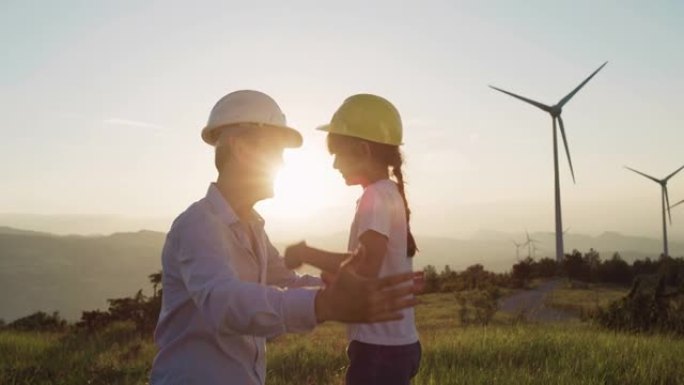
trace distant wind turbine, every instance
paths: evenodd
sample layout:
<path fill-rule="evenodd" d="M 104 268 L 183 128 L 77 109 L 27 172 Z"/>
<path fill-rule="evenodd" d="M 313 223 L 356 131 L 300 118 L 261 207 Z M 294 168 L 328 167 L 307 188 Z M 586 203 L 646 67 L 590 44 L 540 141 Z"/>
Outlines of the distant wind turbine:
<path fill-rule="evenodd" d="M 558 122 L 570 168 L 573 181 L 575 183 L 574 171 L 571 160 L 565 129 L 561 115 L 562 109 L 582 87 L 598 73 L 608 62 L 605 62 L 578 86 L 572 91 L 553 106 L 549 106 L 530 99 L 490 85 L 491 88 L 530 104 L 550 114 L 552 118 L 553 138 L 554 171 L 555 201 L 555 222 L 556 244 L 556 260 L 560 262 L 564 256 L 563 233 L 561 206 L 558 157 L 558 151 L 556 121 Z"/>
<path fill-rule="evenodd" d="M 533 242 L 532 247 L 532 258 L 536 258 L 536 251 L 538 250 L 542 250 L 543 252 L 543 248 L 539 247 L 535 244 Z"/>
<path fill-rule="evenodd" d="M 666 211 L 671 225 L 672 221 L 670 210 L 673 207 L 683 202 L 679 202 L 673 206 L 670 206 L 669 201 L 669 196 L 667 186 L 667 182 L 680 171 L 684 169 L 684 165 L 663 179 L 658 179 L 629 167 L 625 166 L 625 168 L 649 179 L 661 185 L 662 220 L 663 226 L 663 252 L 665 256 L 669 256 L 667 232 L 667 228 Z"/>
<path fill-rule="evenodd" d="M 517 241 L 512 241 L 516 248 L 516 259 L 519 260 L 520 260 L 519 253 L 520 248 L 525 246 L 525 244 L 516 242 Z"/>
<path fill-rule="evenodd" d="M 536 250 L 536 246 L 534 245 L 539 242 L 538 241 L 530 237 L 529 233 L 526 230 L 526 236 L 527 242 L 522 246 L 527 246 L 528 248 L 528 258 L 532 258 L 534 254 L 534 250 Z"/>

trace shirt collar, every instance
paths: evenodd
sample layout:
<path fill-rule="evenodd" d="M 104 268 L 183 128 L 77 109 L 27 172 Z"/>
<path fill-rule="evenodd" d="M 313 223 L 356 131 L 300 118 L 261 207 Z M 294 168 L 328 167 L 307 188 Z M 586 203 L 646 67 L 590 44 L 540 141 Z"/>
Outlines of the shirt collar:
<path fill-rule="evenodd" d="M 211 183 L 206 194 L 206 198 L 222 220 L 226 225 L 231 226 L 241 223 L 240 219 L 230 205 L 223 196 L 215 183 Z M 253 219 L 247 223 L 257 225 L 263 227 L 265 223 L 264 219 L 254 210 L 252 209 Z"/>

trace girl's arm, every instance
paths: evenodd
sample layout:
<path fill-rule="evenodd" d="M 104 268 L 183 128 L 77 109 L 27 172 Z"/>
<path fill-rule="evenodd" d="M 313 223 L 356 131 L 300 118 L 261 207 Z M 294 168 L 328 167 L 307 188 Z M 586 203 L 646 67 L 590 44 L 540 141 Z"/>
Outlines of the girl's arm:
<path fill-rule="evenodd" d="M 388 238 L 380 233 L 372 230 L 366 230 L 359 238 L 360 242 L 363 247 L 365 252 L 364 258 L 361 258 L 355 268 L 360 275 L 374 278 L 379 276 L 380 270 L 388 248 Z"/>
<path fill-rule="evenodd" d="M 332 273 L 337 273 L 342 263 L 351 257 L 351 253 L 338 253 L 330 252 L 310 247 L 305 242 L 301 242 L 294 245 L 287 247 L 284 254 L 284 258 L 285 266 L 290 269 L 294 269 L 306 263 L 324 271 Z"/>
<path fill-rule="evenodd" d="M 295 269 L 306 263 L 326 272 L 337 273 L 341 265 L 345 262 L 353 264 L 356 272 L 361 276 L 374 278 L 379 276 L 380 270 L 387 251 L 388 238 L 385 236 L 373 230 L 366 230 L 359 238 L 361 245 L 360 249 L 354 254 L 348 253 L 338 253 L 330 252 L 310 247 L 303 242 L 290 246 L 285 250 L 284 256 L 285 266 L 290 269 Z"/>

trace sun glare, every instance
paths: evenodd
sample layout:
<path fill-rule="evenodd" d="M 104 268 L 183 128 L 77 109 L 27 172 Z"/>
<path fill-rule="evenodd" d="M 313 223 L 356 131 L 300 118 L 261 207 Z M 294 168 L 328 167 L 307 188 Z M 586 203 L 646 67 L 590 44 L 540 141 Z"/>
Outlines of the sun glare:
<path fill-rule="evenodd" d="M 332 159 L 325 151 L 302 148 L 295 151 L 289 151 L 285 153 L 285 165 L 279 170 L 274 187 L 275 197 L 261 203 L 259 209 L 263 214 L 284 219 L 302 218 L 311 217 L 321 213 L 324 208 L 334 203 L 332 199 L 336 196 L 335 191 L 344 188 L 344 183 L 331 166 Z"/>

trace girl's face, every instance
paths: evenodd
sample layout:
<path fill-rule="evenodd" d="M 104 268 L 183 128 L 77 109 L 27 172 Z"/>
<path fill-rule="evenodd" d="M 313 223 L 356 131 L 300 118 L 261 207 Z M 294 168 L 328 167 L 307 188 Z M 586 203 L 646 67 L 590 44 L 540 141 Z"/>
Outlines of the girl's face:
<path fill-rule="evenodd" d="M 354 185 L 363 184 L 365 176 L 365 171 L 367 167 L 368 155 L 368 150 L 364 143 L 358 143 L 339 149 L 334 155 L 333 167 L 341 173 L 347 185 Z"/>

